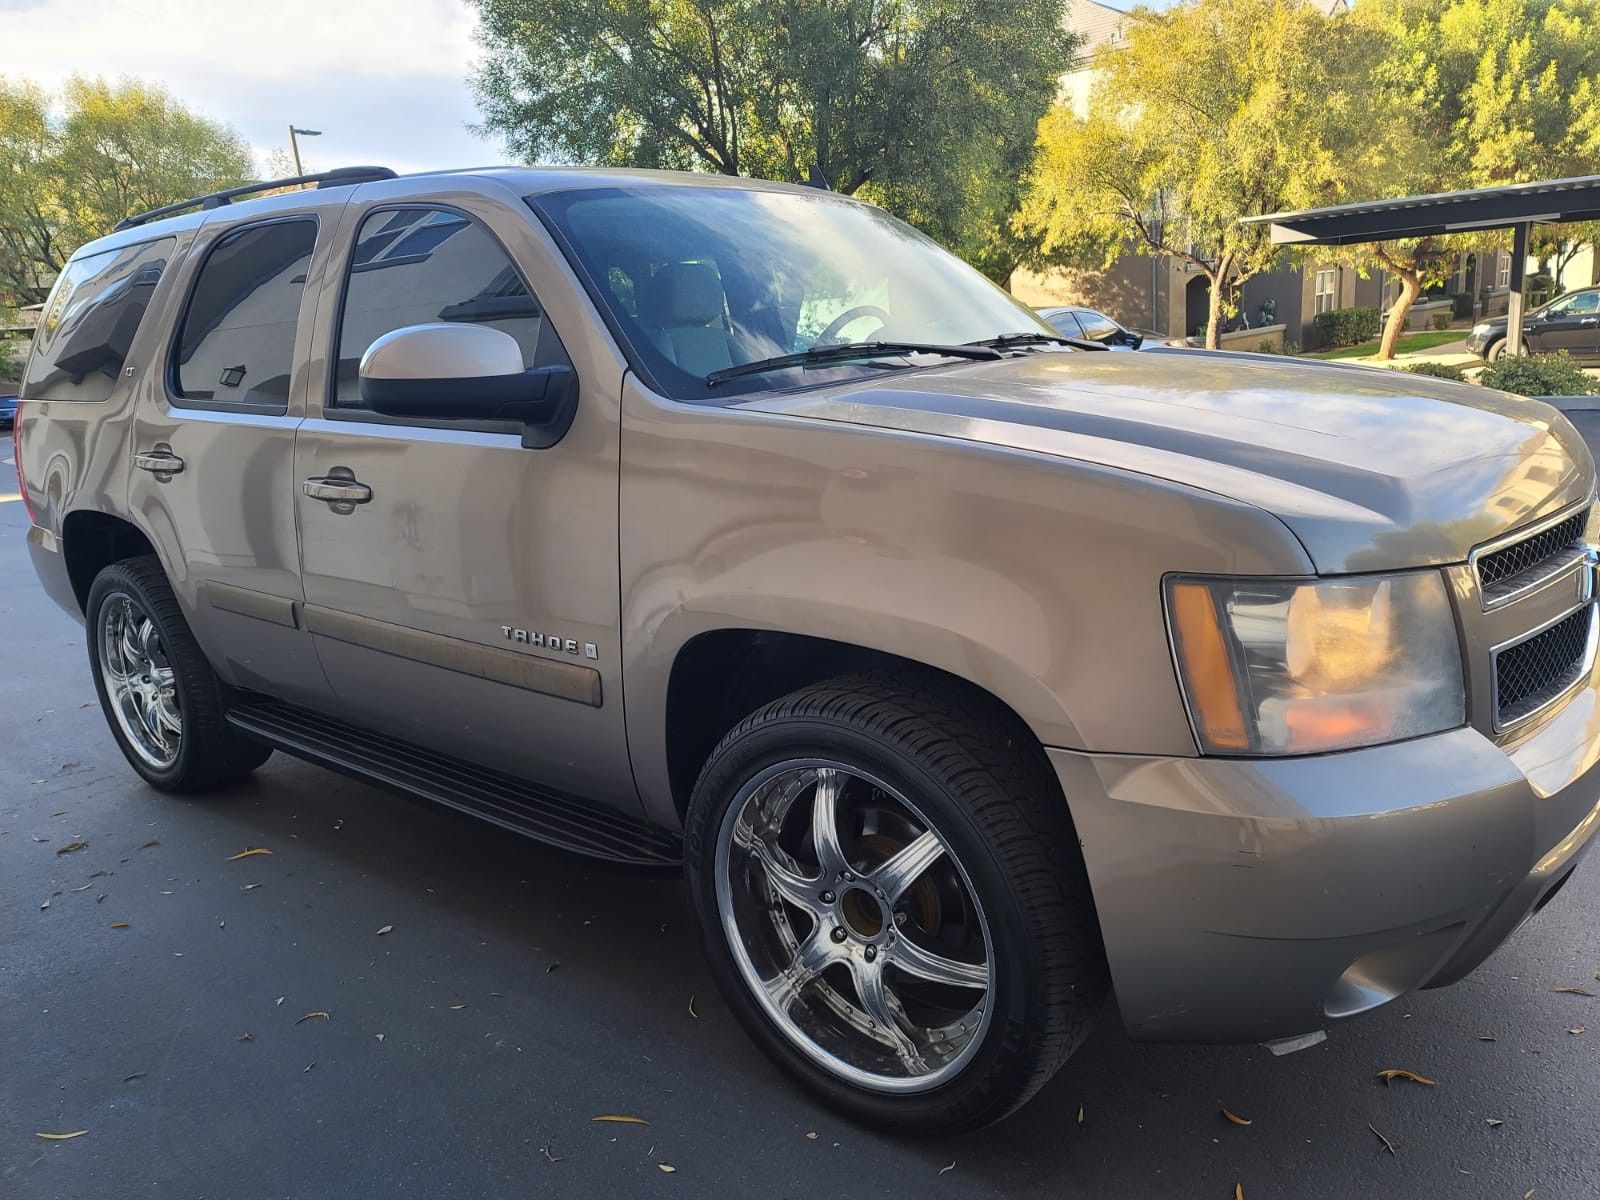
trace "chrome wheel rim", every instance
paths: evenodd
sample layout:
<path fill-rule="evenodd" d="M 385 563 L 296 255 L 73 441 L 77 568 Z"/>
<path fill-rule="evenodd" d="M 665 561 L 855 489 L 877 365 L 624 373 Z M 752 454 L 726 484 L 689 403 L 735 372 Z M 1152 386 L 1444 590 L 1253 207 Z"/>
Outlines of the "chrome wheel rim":
<path fill-rule="evenodd" d="M 992 1014 L 993 950 L 986 917 L 965 869 L 933 825 L 908 798 L 874 777 L 834 761 L 811 759 L 774 764 L 746 783 L 730 806 L 719 833 L 715 882 L 721 925 L 741 974 L 757 1001 L 782 1034 L 813 1062 L 846 1081 L 874 1091 L 904 1093 L 934 1089 L 963 1070 L 981 1044 Z"/>
<path fill-rule="evenodd" d="M 158 770 L 170 767 L 179 755 L 183 730 L 174 674 L 153 618 L 133 597 L 119 591 L 108 596 L 100 608 L 97 641 L 99 666 L 111 713 L 124 738 L 143 762 Z"/>

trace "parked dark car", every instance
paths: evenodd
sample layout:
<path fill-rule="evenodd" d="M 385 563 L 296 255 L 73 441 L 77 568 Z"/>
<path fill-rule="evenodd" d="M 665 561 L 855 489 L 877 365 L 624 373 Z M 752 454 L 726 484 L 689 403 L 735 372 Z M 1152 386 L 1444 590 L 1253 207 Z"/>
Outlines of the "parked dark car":
<path fill-rule="evenodd" d="M 0 429 L 11 429 L 14 423 L 19 399 L 16 395 L 0 395 Z"/>
<path fill-rule="evenodd" d="M 1523 329 L 1524 346 L 1528 353 L 1551 353 L 1565 350 L 1574 359 L 1600 362 L 1600 285 L 1566 293 L 1525 315 Z M 1467 348 L 1487 362 L 1495 362 L 1506 349 L 1507 317 L 1499 316 L 1475 325 L 1467 340 Z"/>
<path fill-rule="evenodd" d="M 1115 350 L 1137 350 L 1143 343 L 1146 337 L 1142 332 L 1127 329 L 1110 317 L 1096 310 L 1072 307 L 1049 307 L 1037 309 L 1038 314 L 1063 337 L 1086 339 L 1102 343 Z"/>

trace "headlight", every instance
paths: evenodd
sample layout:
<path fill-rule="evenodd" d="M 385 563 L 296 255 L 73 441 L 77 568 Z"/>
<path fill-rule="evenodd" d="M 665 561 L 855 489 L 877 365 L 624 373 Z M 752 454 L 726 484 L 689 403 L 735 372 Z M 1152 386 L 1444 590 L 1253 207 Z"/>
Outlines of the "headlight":
<path fill-rule="evenodd" d="M 1434 570 L 1388 576 L 1348 577 L 1315 582 L 1174 577 L 1168 582 L 1167 612 L 1177 663 L 1191 717 L 1203 752 L 1233 755 L 1307 754 L 1377 744 L 1451 729 L 1465 723 L 1465 702 L 1459 641 L 1442 576 Z"/>
<path fill-rule="evenodd" d="M 1487 335 L 1491 330 L 1491 326 L 1486 323 L 1481 323 L 1472 327 L 1471 333 L 1475 335 Z"/>

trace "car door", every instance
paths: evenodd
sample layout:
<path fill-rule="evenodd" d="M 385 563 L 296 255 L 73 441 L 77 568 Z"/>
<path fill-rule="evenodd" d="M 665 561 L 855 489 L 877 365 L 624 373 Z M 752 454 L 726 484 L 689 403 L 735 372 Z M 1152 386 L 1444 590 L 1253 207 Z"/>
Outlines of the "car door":
<path fill-rule="evenodd" d="M 293 210 L 240 222 L 224 208 L 202 225 L 184 262 L 184 275 L 161 352 L 142 382 L 135 411 L 129 491 L 130 512 L 155 544 L 197 639 L 220 674 L 236 685 L 302 703 L 327 703 L 328 688 L 312 645 L 297 616 L 302 593 L 295 522 L 294 437 L 303 413 L 309 377 L 305 361 L 316 312 L 318 277 L 345 197 L 302 194 L 282 201 Z"/>
<path fill-rule="evenodd" d="M 1553 302 L 1542 311 L 1526 332 L 1530 349 L 1538 353 L 1567 352 L 1575 358 L 1587 359 L 1600 356 L 1600 289 L 1575 292 Z"/>
<path fill-rule="evenodd" d="M 622 727 L 617 524 L 618 455 L 617 414 L 623 369 L 582 291 L 520 197 L 477 190 L 465 179 L 461 187 L 418 201 L 414 185 L 376 184 L 357 189 L 327 321 L 318 324 L 326 377 L 297 439 L 295 470 L 308 624 L 341 715 L 353 723 L 551 787 L 638 811 Z M 570 363 L 578 379 L 578 403 L 572 424 L 554 445 L 529 449 L 516 422 L 395 418 L 374 413 L 362 400 L 358 364 L 375 338 L 410 325 L 457 321 L 484 324 L 512 335 L 523 351 L 525 367 Z"/>

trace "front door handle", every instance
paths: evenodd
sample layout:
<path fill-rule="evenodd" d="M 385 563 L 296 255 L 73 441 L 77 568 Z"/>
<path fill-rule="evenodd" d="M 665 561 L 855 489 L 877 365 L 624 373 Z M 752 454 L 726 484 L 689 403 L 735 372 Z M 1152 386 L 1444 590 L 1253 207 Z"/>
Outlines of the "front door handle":
<path fill-rule="evenodd" d="M 302 486 L 304 494 L 308 497 L 338 505 L 352 505 L 369 503 L 374 493 L 370 487 L 350 477 L 338 476 L 324 476 L 305 480 Z"/>
<path fill-rule="evenodd" d="M 136 452 L 133 457 L 134 466 L 142 470 L 148 471 L 160 476 L 169 476 L 183 472 L 185 465 L 184 460 L 173 452 L 164 442 L 148 451 Z"/>

